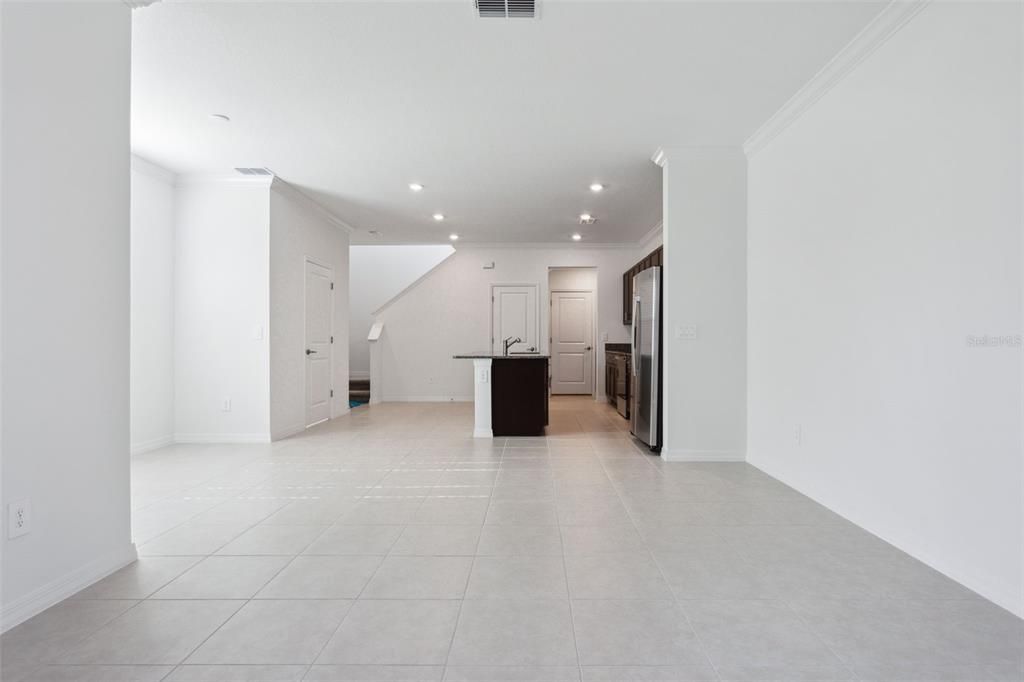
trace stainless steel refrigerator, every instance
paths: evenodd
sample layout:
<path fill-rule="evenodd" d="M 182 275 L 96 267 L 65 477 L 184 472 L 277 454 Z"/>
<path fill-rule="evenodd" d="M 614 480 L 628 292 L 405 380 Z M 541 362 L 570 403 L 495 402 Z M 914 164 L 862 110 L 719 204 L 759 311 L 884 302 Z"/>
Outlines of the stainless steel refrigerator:
<path fill-rule="evenodd" d="M 661 448 L 661 385 L 661 361 L 660 354 L 661 332 L 661 267 L 654 266 L 638 273 L 633 279 L 632 358 L 631 433 L 655 451 Z"/>

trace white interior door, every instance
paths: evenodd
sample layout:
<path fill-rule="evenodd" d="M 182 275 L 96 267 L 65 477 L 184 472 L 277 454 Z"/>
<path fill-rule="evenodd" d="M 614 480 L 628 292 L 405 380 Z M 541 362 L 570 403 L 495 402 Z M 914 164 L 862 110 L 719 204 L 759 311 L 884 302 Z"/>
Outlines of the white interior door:
<path fill-rule="evenodd" d="M 552 367 L 552 394 L 592 394 L 594 389 L 593 322 L 593 292 L 553 292 L 551 300 L 551 345 Z"/>
<path fill-rule="evenodd" d="M 332 363 L 331 353 L 332 325 L 333 271 L 307 260 L 305 274 L 305 332 L 306 376 L 306 425 L 311 426 L 330 418 Z"/>
<path fill-rule="evenodd" d="M 494 285 L 492 289 L 492 344 L 491 352 L 495 354 L 503 354 L 503 340 L 520 338 L 520 342 L 513 344 L 509 349 L 509 353 L 539 352 L 537 305 L 538 294 L 536 285 Z"/>

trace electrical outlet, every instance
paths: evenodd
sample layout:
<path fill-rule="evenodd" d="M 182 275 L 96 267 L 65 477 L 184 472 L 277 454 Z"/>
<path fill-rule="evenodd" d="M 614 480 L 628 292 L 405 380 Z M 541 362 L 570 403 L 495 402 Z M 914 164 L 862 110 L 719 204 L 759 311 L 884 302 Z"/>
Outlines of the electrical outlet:
<path fill-rule="evenodd" d="M 684 325 L 677 325 L 675 331 L 676 339 L 683 340 L 696 340 L 698 336 L 697 324 L 686 324 Z"/>
<path fill-rule="evenodd" d="M 8 538 L 11 539 L 27 534 L 30 530 L 30 510 L 28 500 L 18 500 L 8 504 Z"/>
<path fill-rule="evenodd" d="M 226 412 L 230 412 L 232 408 L 231 399 L 229 398 L 224 398 L 222 402 L 222 408 L 221 406 L 222 411 Z"/>

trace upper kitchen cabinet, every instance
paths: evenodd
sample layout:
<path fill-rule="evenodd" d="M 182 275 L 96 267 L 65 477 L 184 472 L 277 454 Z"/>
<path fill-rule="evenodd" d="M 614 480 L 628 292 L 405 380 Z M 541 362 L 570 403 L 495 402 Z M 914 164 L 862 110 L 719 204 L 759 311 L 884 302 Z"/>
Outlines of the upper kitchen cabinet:
<path fill-rule="evenodd" d="M 633 312 L 633 277 L 640 272 L 651 267 L 663 267 L 663 247 L 660 246 L 653 251 L 623 274 L 622 316 L 624 325 L 631 325 Z"/>

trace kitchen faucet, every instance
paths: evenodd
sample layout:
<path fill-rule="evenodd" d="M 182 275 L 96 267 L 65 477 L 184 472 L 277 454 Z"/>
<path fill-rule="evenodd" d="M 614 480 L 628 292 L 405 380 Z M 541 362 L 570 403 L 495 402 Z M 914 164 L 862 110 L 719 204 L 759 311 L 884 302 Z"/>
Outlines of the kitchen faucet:
<path fill-rule="evenodd" d="M 504 354 L 506 357 L 509 353 L 509 348 L 517 343 L 521 343 L 521 337 L 516 337 L 513 341 L 511 336 L 503 339 L 504 350 Z"/>

